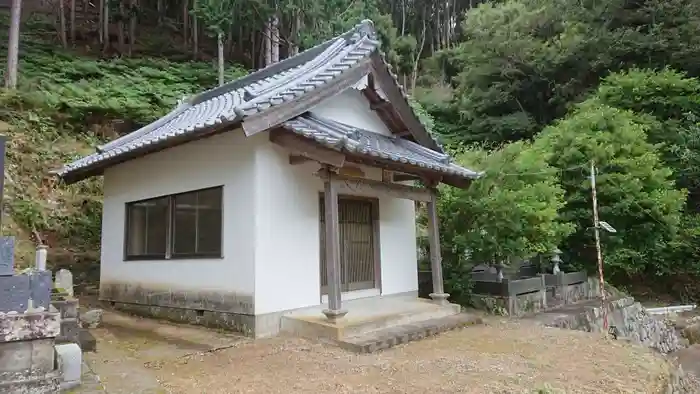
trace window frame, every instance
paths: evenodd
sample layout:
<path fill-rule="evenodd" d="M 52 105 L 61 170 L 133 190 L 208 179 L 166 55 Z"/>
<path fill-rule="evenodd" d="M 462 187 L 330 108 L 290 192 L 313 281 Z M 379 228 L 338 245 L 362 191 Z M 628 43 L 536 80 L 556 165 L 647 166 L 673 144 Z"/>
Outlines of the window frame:
<path fill-rule="evenodd" d="M 139 261 L 152 260 L 156 261 L 169 260 L 198 259 L 223 259 L 224 223 L 224 212 L 223 205 L 224 189 L 223 185 L 210 187 L 172 194 L 156 196 L 138 200 L 126 202 L 125 205 L 124 234 L 123 245 L 123 261 Z M 174 248 L 175 234 L 174 230 L 175 212 L 175 198 L 182 195 L 203 192 L 216 189 L 220 190 L 221 198 L 220 214 L 221 218 L 221 227 L 219 232 L 221 240 L 219 252 L 201 253 L 174 253 Z M 130 255 L 129 252 L 130 213 L 130 208 L 136 204 L 153 200 L 163 199 L 167 197 L 168 207 L 168 212 L 166 226 L 166 242 L 164 254 L 150 254 Z"/>

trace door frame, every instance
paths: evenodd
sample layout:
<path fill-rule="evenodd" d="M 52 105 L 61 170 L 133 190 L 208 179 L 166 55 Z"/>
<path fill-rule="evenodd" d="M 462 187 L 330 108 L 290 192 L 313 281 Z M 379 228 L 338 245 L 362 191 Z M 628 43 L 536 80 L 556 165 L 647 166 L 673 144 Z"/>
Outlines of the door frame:
<path fill-rule="evenodd" d="M 358 295 L 362 293 L 373 294 L 372 291 L 378 290 L 380 296 L 382 293 L 381 256 L 380 225 L 380 220 L 379 199 L 375 197 L 371 197 L 357 196 L 349 194 L 338 194 L 338 204 L 343 200 L 352 200 L 369 202 L 371 204 L 372 234 L 372 241 L 374 264 L 374 288 L 341 292 L 341 296 L 357 293 Z M 321 204 L 324 199 L 324 192 L 320 191 L 317 198 L 318 208 L 316 211 L 319 215 L 317 222 L 319 225 L 319 242 L 321 239 L 321 235 L 325 230 L 322 220 L 321 215 L 326 215 L 320 211 Z M 321 253 L 325 253 L 324 245 L 319 245 L 319 274 L 321 271 L 322 258 Z M 323 294 L 322 287 L 323 278 L 319 275 L 319 286 L 321 303 L 323 303 L 323 298 L 328 296 Z"/>

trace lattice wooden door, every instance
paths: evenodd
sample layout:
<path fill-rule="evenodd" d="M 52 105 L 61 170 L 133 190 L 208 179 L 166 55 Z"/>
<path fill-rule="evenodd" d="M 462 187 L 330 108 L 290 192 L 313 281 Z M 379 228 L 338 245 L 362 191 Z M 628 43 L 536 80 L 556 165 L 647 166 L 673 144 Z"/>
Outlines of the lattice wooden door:
<path fill-rule="evenodd" d="M 339 228 L 341 275 L 341 291 L 345 292 L 359 290 L 376 288 L 374 237 L 374 212 L 375 207 L 371 201 L 353 198 L 339 197 Z M 328 294 L 327 283 L 327 268 L 325 252 L 325 210 L 323 197 L 320 199 L 320 223 L 321 291 L 323 295 Z"/>

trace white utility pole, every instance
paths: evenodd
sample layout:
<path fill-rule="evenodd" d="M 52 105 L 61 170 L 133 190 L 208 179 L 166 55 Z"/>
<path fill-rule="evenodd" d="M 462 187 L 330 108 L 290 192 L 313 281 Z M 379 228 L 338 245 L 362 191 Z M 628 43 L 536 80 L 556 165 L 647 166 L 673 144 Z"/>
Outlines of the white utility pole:
<path fill-rule="evenodd" d="M 606 297 L 605 294 L 605 284 L 603 272 L 603 263 L 600 239 L 600 223 L 598 213 L 596 182 L 596 169 L 594 160 L 591 160 L 590 167 L 590 178 L 592 198 L 594 229 L 598 269 L 600 286 L 601 298 L 601 305 L 603 312 L 603 317 L 604 329 L 607 333 L 608 326 L 607 311 L 605 304 Z"/>

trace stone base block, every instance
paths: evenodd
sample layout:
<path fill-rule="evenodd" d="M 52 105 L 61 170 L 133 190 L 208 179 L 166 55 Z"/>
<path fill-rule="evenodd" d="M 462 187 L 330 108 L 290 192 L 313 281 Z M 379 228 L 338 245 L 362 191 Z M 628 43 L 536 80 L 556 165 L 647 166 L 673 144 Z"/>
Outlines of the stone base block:
<path fill-rule="evenodd" d="M 54 338 L 60 334 L 60 318 L 58 312 L 38 312 L 36 313 L 6 314 L 0 313 L 0 343 L 4 342 L 19 341 L 46 338 Z"/>
<path fill-rule="evenodd" d="M 11 380 L 15 374 L 27 371 L 34 373 L 41 374 L 49 373 L 54 370 L 54 343 L 53 339 L 41 339 L 37 340 L 17 341 L 0 343 L 0 381 L 7 380 Z"/>
<path fill-rule="evenodd" d="M 59 392 L 60 388 L 60 378 L 58 372 L 53 372 L 46 374 L 22 373 L 17 374 L 11 379 L 0 379 L 0 393 L 7 394 L 54 394 Z"/>
<path fill-rule="evenodd" d="M 82 352 L 79 346 L 73 343 L 56 345 L 55 348 L 58 364 L 58 368 L 61 375 L 61 381 L 60 385 L 62 390 L 66 390 L 80 385 L 81 379 L 82 357 Z"/>
<path fill-rule="evenodd" d="M 83 352 L 97 352 L 97 345 L 95 337 L 91 334 L 88 330 L 80 328 L 78 332 L 78 344 Z"/>
<path fill-rule="evenodd" d="M 57 343 L 79 343 L 79 332 L 80 328 L 78 324 L 78 319 L 74 318 L 64 319 L 61 322 L 61 331 L 60 335 L 56 339 Z"/>

